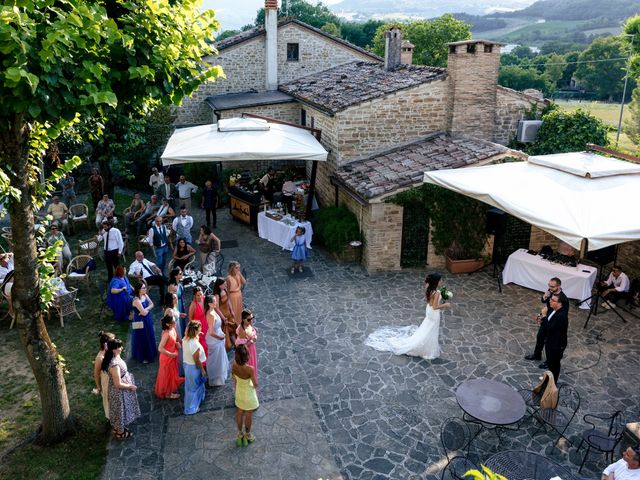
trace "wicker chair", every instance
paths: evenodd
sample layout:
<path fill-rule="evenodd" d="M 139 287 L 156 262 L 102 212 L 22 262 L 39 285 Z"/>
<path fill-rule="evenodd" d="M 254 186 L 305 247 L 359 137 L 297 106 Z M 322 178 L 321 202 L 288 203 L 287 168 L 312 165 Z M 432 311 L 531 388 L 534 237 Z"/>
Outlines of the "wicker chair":
<path fill-rule="evenodd" d="M 88 229 L 91 230 L 88 207 L 84 204 L 75 204 L 69 207 L 69 216 L 73 224 L 75 231 L 75 225 L 78 223 L 86 223 Z"/>
<path fill-rule="evenodd" d="M 67 267 L 66 274 L 67 272 L 67 280 L 70 282 L 85 282 L 88 286 L 91 281 L 91 271 L 88 267 L 89 262 L 94 259 L 88 255 L 79 255 L 73 258 Z M 78 273 L 81 269 L 85 273 Z"/>
<path fill-rule="evenodd" d="M 76 308 L 77 288 L 71 287 L 67 293 L 54 297 L 54 298 L 49 314 L 50 315 L 52 310 L 56 310 L 59 316 L 61 327 L 64 327 L 64 317 L 75 313 L 80 320 L 82 318 Z"/>
<path fill-rule="evenodd" d="M 127 228 L 137 221 L 144 212 L 144 210 L 135 212 L 127 222 L 127 217 L 131 212 L 131 205 L 124 210 L 123 215 L 123 226 L 125 222 L 126 223 L 127 223 Z"/>
<path fill-rule="evenodd" d="M 87 255 L 93 257 L 97 256 L 99 252 L 100 247 L 100 243 L 96 236 L 91 237 L 85 240 L 78 240 L 78 247 L 77 251 L 78 255 Z"/>

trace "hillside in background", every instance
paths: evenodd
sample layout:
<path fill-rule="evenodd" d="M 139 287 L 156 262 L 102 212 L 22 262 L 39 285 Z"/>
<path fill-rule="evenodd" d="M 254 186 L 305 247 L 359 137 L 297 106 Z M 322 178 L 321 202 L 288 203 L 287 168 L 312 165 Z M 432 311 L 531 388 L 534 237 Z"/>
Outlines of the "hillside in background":
<path fill-rule="evenodd" d="M 640 0 L 540 0 L 521 10 L 499 14 L 499 16 L 517 18 L 535 17 L 549 21 L 553 20 L 570 21 L 583 20 L 606 19 L 615 22 L 619 22 L 631 16 L 640 14 Z"/>

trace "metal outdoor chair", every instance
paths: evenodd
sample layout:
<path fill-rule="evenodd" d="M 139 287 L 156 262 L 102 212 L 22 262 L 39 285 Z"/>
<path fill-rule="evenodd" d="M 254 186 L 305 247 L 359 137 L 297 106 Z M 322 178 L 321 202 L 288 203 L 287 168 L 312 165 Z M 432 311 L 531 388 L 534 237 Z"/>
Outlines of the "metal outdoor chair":
<path fill-rule="evenodd" d="M 555 446 L 563 436 L 575 416 L 580 406 L 580 397 L 577 391 L 571 385 L 563 384 L 558 389 L 558 404 L 556 408 L 539 408 L 533 413 L 533 417 L 541 424 L 534 434 L 542 428 L 549 427 L 559 434 L 553 445 Z"/>
<path fill-rule="evenodd" d="M 67 293 L 54 297 L 49 314 L 51 314 L 51 309 L 56 310 L 58 315 L 59 315 L 61 327 L 64 327 L 64 317 L 69 315 L 74 314 L 80 319 L 82 318 L 76 308 L 77 289 L 72 287 Z"/>
<path fill-rule="evenodd" d="M 224 255 L 219 251 L 215 251 L 209 253 L 206 258 L 205 263 L 202 268 L 202 272 L 206 275 L 211 276 L 222 277 L 222 269 L 224 262 Z"/>
<path fill-rule="evenodd" d="M 84 204 L 74 204 L 69 207 L 69 217 L 74 227 L 74 231 L 76 223 L 84 223 L 87 225 L 87 229 L 91 230 L 88 207 Z"/>
<path fill-rule="evenodd" d="M 466 471 L 477 467 L 464 456 L 459 455 L 459 452 L 466 450 L 466 454 L 468 455 L 471 442 L 479 432 L 472 430 L 470 424 L 457 417 L 449 417 L 442 423 L 440 438 L 447 460 L 447 464 L 442 472 L 442 480 L 444 480 L 446 475 L 454 479 L 462 480 Z"/>
<path fill-rule="evenodd" d="M 83 282 L 89 285 L 91 280 L 91 271 L 89 268 L 89 262 L 94 259 L 88 255 L 78 255 L 72 259 L 68 266 L 66 271 L 67 277 L 67 281 L 72 282 Z"/>
<path fill-rule="evenodd" d="M 587 429 L 582 432 L 582 439 L 577 449 L 578 452 L 585 441 L 587 444 L 587 449 L 580 467 L 579 472 L 581 471 L 590 451 L 591 448 L 605 454 L 605 460 L 610 457 L 610 463 L 614 463 L 613 454 L 615 449 L 621 439 L 624 432 L 625 426 L 622 411 L 617 411 L 613 414 L 608 416 L 602 416 L 590 414 L 584 415 L 583 419 L 585 423 L 591 425 L 591 428 Z"/>
<path fill-rule="evenodd" d="M 182 270 L 185 271 L 193 270 L 193 268 L 195 261 L 195 253 L 186 264 Z M 175 259 L 171 259 L 171 260 L 168 265 L 168 271 L 171 272 L 173 268 L 175 263 Z"/>

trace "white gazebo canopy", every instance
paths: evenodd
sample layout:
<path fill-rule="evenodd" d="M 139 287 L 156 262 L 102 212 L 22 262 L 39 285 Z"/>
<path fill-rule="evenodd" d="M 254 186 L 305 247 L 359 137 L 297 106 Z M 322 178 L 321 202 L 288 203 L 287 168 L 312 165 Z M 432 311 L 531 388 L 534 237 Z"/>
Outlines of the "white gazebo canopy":
<path fill-rule="evenodd" d="M 528 161 L 478 167 L 424 172 L 424 182 L 434 184 L 487 203 L 542 229 L 580 250 L 583 238 L 588 240 L 588 250 L 595 250 L 616 244 L 640 239 L 640 223 L 635 212 L 636 205 L 640 205 L 640 165 L 587 152 L 570 153 L 529 157 Z"/>
<path fill-rule="evenodd" d="M 199 162 L 253 160 L 299 160 L 326 161 L 328 153 L 311 133 L 304 129 L 253 118 L 231 118 L 214 124 L 178 129 L 172 135 L 161 157 L 163 165 L 168 165 Z"/>

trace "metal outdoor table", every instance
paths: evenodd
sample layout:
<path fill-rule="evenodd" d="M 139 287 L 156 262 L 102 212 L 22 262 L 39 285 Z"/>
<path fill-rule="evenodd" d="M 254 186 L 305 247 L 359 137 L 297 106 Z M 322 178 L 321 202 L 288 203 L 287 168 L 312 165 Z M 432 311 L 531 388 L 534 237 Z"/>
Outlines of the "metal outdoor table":
<path fill-rule="evenodd" d="M 466 414 L 488 425 L 503 426 L 514 424 L 524 417 L 526 410 L 525 402 L 519 393 L 513 388 L 505 383 L 484 378 L 478 378 L 465 381 L 456 389 L 456 400 Z"/>
<path fill-rule="evenodd" d="M 494 472 L 504 476 L 510 480 L 549 480 L 555 477 L 559 477 L 563 480 L 575 480 L 575 478 L 569 470 L 556 462 L 542 455 L 535 453 L 523 451 L 502 451 L 490 457 L 485 463 L 483 464 Z"/>

